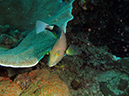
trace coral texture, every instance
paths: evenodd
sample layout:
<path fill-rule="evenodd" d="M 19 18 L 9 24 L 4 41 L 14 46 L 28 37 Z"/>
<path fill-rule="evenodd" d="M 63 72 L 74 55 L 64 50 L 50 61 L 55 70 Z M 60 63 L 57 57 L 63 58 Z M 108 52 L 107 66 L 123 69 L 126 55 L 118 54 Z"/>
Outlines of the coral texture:
<path fill-rule="evenodd" d="M 25 73 L 17 75 L 15 79 L 13 80 L 15 81 L 12 81 L 8 78 L 0 77 L 0 96 L 20 96 L 18 95 L 23 96 L 31 96 L 29 95 L 36 96 L 70 96 L 70 94 L 69 90 L 67 86 L 64 82 L 60 80 L 58 76 L 55 74 L 50 73 L 47 69 L 36 69 L 38 70 L 34 70 L 28 73 Z"/>
<path fill-rule="evenodd" d="M 2 47 L 7 47 L 12 49 L 4 50 L 0 50 L 0 65 L 4 66 L 15 67 L 31 67 L 36 65 L 44 56 L 48 51 L 52 49 L 52 48 L 55 43 L 56 39 L 55 35 L 48 31 L 43 32 L 39 34 L 36 34 L 35 25 L 36 21 L 39 20 L 40 20 L 49 24 L 55 24 L 59 26 L 65 33 L 66 29 L 66 26 L 68 21 L 72 19 L 73 17 L 71 14 L 72 8 L 72 4 L 74 0 L 69 0 L 69 2 L 67 3 L 65 3 L 61 0 L 27 0 L 29 1 L 23 0 L 14 0 L 6 1 L 6 0 L 0 2 L 0 14 L 2 14 L 0 17 L 0 25 L 9 25 L 9 26 L 3 26 L 1 29 L 4 34 L 6 33 L 6 35 L 2 35 L 2 33 L 0 37 L 0 42 L 2 42 Z M 27 33 L 29 33 L 24 37 L 20 37 L 23 39 L 19 44 L 15 44 L 18 46 L 15 46 L 14 41 L 18 41 L 10 35 L 7 34 L 15 34 L 19 33 L 21 31 Z M 8 27 L 11 26 L 12 26 L 19 31 L 19 32 L 13 31 L 13 29 L 12 27 Z M 12 45 L 13 43 L 13 46 L 6 46 L 8 45 Z M 15 48 L 11 48 L 13 47 L 15 47 Z"/>

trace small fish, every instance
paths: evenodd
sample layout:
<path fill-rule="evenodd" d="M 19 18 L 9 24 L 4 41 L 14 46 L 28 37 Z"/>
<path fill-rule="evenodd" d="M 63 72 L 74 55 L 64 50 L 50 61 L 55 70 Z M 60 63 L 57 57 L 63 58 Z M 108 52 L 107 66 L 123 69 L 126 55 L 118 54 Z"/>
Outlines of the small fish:
<path fill-rule="evenodd" d="M 80 50 L 76 47 L 73 45 L 71 45 L 66 51 L 66 45 L 67 45 L 66 41 L 66 37 L 65 34 L 61 29 L 61 28 L 56 25 L 49 25 L 46 23 L 41 21 L 37 21 L 36 24 L 36 33 L 38 34 L 44 31 L 44 30 L 48 30 L 52 32 L 54 34 L 56 34 L 57 40 L 52 49 L 51 51 L 50 49 L 50 52 L 48 62 L 48 66 L 51 67 L 55 66 L 64 56 L 65 54 L 70 55 L 76 55 L 81 53 L 81 50 Z"/>

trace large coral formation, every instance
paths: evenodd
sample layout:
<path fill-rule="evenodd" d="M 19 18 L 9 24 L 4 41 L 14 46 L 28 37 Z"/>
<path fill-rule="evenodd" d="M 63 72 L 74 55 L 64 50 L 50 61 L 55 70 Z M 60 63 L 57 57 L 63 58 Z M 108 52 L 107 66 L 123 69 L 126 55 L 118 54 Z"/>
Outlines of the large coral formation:
<path fill-rule="evenodd" d="M 33 94 L 35 93 L 36 96 L 39 95 L 44 96 L 48 95 L 49 96 L 57 95 L 58 96 L 70 96 L 68 87 L 67 87 L 65 83 L 59 79 L 59 77 L 55 74 L 50 74 L 50 72 L 48 70 L 44 69 L 40 70 L 35 70 L 31 72 L 28 74 L 30 77 L 33 83 L 27 88 L 28 89 L 22 92 L 24 93 L 20 94 L 23 96 Z M 34 87 L 32 91 L 32 89 L 33 85 Z"/>
<path fill-rule="evenodd" d="M 17 83 L 13 82 L 8 78 L 0 77 L 0 96 L 18 96 L 22 91 L 20 87 Z"/>
<path fill-rule="evenodd" d="M 21 32 L 17 30 L 13 27 L 9 25 L 3 25 L 5 26 L 0 25 L 0 49 L 5 49 L 6 50 L 16 47 L 23 39 L 28 33 L 27 31 Z"/>
<path fill-rule="evenodd" d="M 7 24 L 12 25 L 19 29 L 27 29 L 32 30 L 34 28 L 36 20 L 41 20 L 46 22 L 47 23 L 52 23 L 56 22 L 58 25 L 65 26 L 66 28 L 67 21 L 71 20 L 72 19 L 71 10 L 71 3 L 65 5 L 63 1 L 61 0 L 35 0 L 37 1 L 29 0 L 16 0 L 18 1 L 14 0 L 7 1 L 5 0 L 1 0 L 0 3 L 0 14 L 3 14 L 1 15 L 0 16 L 0 25 L 4 25 Z M 70 0 L 68 1 L 72 2 L 75 0 Z M 61 23 L 60 21 L 61 19 Z M 66 9 L 68 10 L 65 10 Z"/>
<path fill-rule="evenodd" d="M 69 90 L 67 86 L 64 82 L 60 80 L 58 76 L 55 74 L 50 73 L 47 69 L 36 69 L 38 70 L 34 70 L 28 73 L 19 74 L 14 80 L 15 81 L 13 81 L 8 78 L 0 77 L 0 95 L 7 96 L 31 96 L 29 95 L 36 96 L 55 96 L 53 95 L 60 96 L 70 96 Z"/>
<path fill-rule="evenodd" d="M 44 56 L 48 51 L 52 49 L 52 48 L 55 43 L 56 39 L 55 35 L 48 31 L 42 32 L 40 34 L 36 34 L 35 24 L 37 20 L 40 20 L 49 24 L 55 24 L 59 26 L 65 33 L 66 31 L 67 22 L 73 18 L 73 17 L 71 14 L 72 8 L 72 4 L 74 0 L 69 0 L 69 2 L 65 3 L 61 0 L 53 0 L 55 1 L 47 0 L 39 0 L 35 1 L 31 0 L 25 1 L 27 0 L 17 0 L 19 1 L 12 0 L 8 1 L 4 0 L 6 1 L 0 1 L 0 14 L 3 14 L 1 15 L 0 16 L 0 25 L 9 25 L 15 27 L 17 30 L 9 32 L 11 31 L 9 30 L 7 31 L 8 28 L 2 28 L 0 29 L 7 33 L 8 34 L 1 35 L 0 38 L 0 43 L 2 43 L 2 45 L 0 46 L 4 47 L 13 48 L 5 51 L 0 49 L 0 65 L 4 66 L 15 67 L 31 67 L 36 65 Z M 17 42 L 19 39 L 13 38 L 14 37 L 18 36 L 13 34 L 19 34 L 18 30 L 24 30 L 23 31 L 28 34 L 22 37 L 21 35 L 20 39 L 21 39 L 22 38 L 24 40 L 20 40 L 22 42 Z M 17 43 L 19 44 L 14 44 Z"/>

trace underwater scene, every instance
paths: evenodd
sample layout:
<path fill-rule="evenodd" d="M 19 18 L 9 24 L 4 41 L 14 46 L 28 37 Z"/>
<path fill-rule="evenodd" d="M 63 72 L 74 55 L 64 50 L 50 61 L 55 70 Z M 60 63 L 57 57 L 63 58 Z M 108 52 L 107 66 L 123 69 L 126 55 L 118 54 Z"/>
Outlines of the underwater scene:
<path fill-rule="evenodd" d="M 0 96 L 129 96 L 129 0 L 0 0 Z"/>

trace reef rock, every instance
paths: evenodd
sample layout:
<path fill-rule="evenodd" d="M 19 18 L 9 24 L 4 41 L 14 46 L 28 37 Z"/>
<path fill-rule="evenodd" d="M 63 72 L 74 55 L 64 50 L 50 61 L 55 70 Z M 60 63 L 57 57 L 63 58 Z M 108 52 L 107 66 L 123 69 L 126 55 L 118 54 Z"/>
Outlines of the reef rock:
<path fill-rule="evenodd" d="M 20 96 L 31 96 L 29 95 L 36 96 L 56 96 L 54 95 L 59 96 L 70 96 L 70 93 L 68 88 L 66 84 L 61 80 L 60 79 L 56 74 L 51 73 L 46 69 L 38 69 L 34 70 L 28 73 L 25 73 L 17 75 L 15 79 L 14 77 L 14 81 L 13 81 L 8 78 L 0 77 L 0 95 L 5 96 L 19 96 L 20 93 Z"/>

